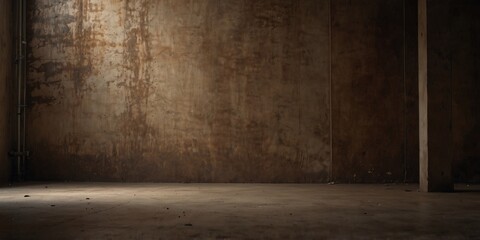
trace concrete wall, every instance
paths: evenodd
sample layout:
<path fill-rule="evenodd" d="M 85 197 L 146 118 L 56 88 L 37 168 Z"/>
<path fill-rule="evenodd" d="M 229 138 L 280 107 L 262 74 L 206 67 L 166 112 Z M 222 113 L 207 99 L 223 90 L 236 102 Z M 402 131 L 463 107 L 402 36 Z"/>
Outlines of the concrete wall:
<path fill-rule="evenodd" d="M 332 96 L 333 176 L 337 181 L 348 182 L 377 182 L 412 181 L 419 172 L 409 166 L 418 166 L 418 150 L 406 142 L 414 143 L 418 137 L 418 129 L 415 124 L 419 121 L 413 117 L 417 115 L 416 87 L 415 89 L 416 77 L 411 73 L 416 71 L 416 66 L 408 63 L 416 61 L 416 40 L 416 1 L 348 0 L 332 1 Z"/>
<path fill-rule="evenodd" d="M 28 144 L 33 154 L 29 164 L 30 176 L 35 179 L 70 180 L 97 180 L 203 182 L 365 182 L 414 181 L 418 179 L 418 117 L 416 0 L 307 0 L 303 1 L 285 0 L 254 1 L 218 0 L 189 1 L 145 0 L 138 1 L 118 0 L 33 0 L 29 10 L 29 81 Z M 467 133 L 475 134 L 475 120 L 465 123 L 458 122 L 457 145 L 467 149 L 478 149 L 467 144 L 478 135 L 464 138 Z M 473 90 L 469 96 L 455 98 L 468 105 L 457 112 L 478 118 Z M 454 85 L 459 89 L 475 82 L 473 75 L 463 84 Z M 459 158 L 468 159 L 463 150 L 456 153 Z M 470 44 L 473 49 L 476 40 L 473 36 Z M 472 65 L 469 69 L 474 74 L 476 68 Z"/>
<path fill-rule="evenodd" d="M 447 176 L 453 173 L 453 179 L 457 182 L 480 182 L 480 99 L 478 95 L 480 88 L 480 36 L 480 2 L 472 0 L 427 0 L 428 10 L 428 75 L 429 101 L 433 102 L 432 107 L 429 107 L 429 131 L 436 131 L 436 137 L 429 139 L 430 143 L 438 146 L 429 157 L 439 159 L 452 155 L 453 161 L 453 171 L 444 173 Z M 451 147 L 444 146 L 445 139 L 452 139 Z M 452 134 L 443 129 L 452 128 Z M 442 168 L 441 163 L 432 167 Z"/>
<path fill-rule="evenodd" d="M 452 98 L 453 108 L 453 135 L 454 177 L 457 182 L 480 182 L 480 72 L 480 2 L 472 0 L 465 1 L 452 1 L 451 13 L 452 17 L 451 27 L 452 31 L 451 46 L 452 50 L 450 58 L 453 95 Z"/>
<path fill-rule="evenodd" d="M 8 157 L 8 152 L 10 149 L 10 119 L 10 113 L 11 87 L 13 62 L 12 61 L 12 52 L 13 48 L 12 41 L 12 27 L 13 23 L 12 18 L 12 8 L 11 1 L 0 1 L 0 185 L 8 182 L 10 178 L 10 163 Z"/>
<path fill-rule="evenodd" d="M 30 7 L 30 36 L 29 91 L 31 106 L 28 116 L 29 145 L 33 153 L 30 167 L 33 179 L 41 179 L 157 181 L 246 182 L 310 182 L 327 181 L 330 167 L 329 80 L 329 1 L 189 1 L 185 0 L 167 1 L 35 0 Z"/>

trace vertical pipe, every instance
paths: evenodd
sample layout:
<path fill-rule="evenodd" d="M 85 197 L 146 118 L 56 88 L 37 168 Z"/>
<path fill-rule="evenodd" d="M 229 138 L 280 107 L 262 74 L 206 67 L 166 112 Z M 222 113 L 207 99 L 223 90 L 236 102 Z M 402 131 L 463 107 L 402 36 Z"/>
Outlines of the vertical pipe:
<path fill-rule="evenodd" d="M 15 50 L 15 73 L 14 71 L 15 77 L 15 82 L 14 86 L 17 87 L 18 83 L 18 77 L 17 77 L 19 70 L 19 57 L 18 38 L 19 34 L 18 29 L 20 29 L 18 19 L 19 12 L 18 9 L 18 1 L 13 1 L 14 6 L 13 7 L 13 11 L 14 11 L 13 15 L 15 19 L 15 29 L 14 33 L 15 37 L 15 46 L 14 44 Z M 17 159 L 15 154 L 11 156 L 16 160 L 13 160 L 12 165 L 12 170 L 17 176 L 18 174 L 18 159 Z M 15 148 L 15 151 L 11 151 L 14 153 L 18 151 L 18 145 L 16 150 Z M 18 107 L 17 109 L 17 118 L 18 116 Z M 13 136 L 18 137 L 18 134 Z M 18 139 L 13 139 L 16 140 Z"/>
<path fill-rule="evenodd" d="M 27 155 L 26 142 L 26 108 L 27 104 L 26 100 L 27 76 L 27 58 L 26 45 L 27 41 L 26 36 L 26 23 L 27 25 L 26 16 L 26 11 L 27 5 L 26 0 L 22 0 L 23 2 L 22 7 L 23 5 L 22 12 L 22 24 L 23 22 L 22 30 L 23 34 L 22 45 L 22 54 L 23 58 L 22 59 L 23 67 L 22 71 L 23 73 L 23 89 L 22 114 L 23 112 L 22 121 L 22 130 L 23 128 L 22 137 L 22 174 L 25 178 L 26 168 L 26 159 Z"/>
<path fill-rule="evenodd" d="M 26 101 L 26 0 L 15 1 L 16 29 L 16 70 L 17 104 L 17 132 L 16 136 L 17 146 L 15 153 L 16 159 L 16 177 L 19 181 L 23 180 L 25 174 L 26 146 L 26 117 L 25 113 Z"/>
<path fill-rule="evenodd" d="M 17 76 L 17 86 L 18 90 L 17 95 L 18 93 L 17 100 L 17 176 L 18 180 L 21 180 L 21 174 L 22 176 L 21 167 L 21 160 L 22 162 L 21 153 L 21 131 L 22 131 L 21 127 L 22 107 L 21 108 L 22 100 L 22 67 L 23 59 L 22 52 L 22 48 L 23 30 L 22 32 L 23 25 L 22 12 L 23 4 L 23 0 L 17 2 L 17 16 L 16 18 L 18 23 L 17 34 Z"/>

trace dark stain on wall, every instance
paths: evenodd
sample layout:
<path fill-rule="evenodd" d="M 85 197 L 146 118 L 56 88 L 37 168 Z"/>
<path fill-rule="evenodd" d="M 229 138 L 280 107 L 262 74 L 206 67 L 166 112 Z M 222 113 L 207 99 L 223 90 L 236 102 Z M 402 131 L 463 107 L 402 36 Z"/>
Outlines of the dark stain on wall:
<path fill-rule="evenodd" d="M 124 82 L 120 83 L 127 93 L 126 98 L 126 111 L 119 117 L 122 121 L 119 127 L 124 139 L 124 143 L 123 148 L 128 150 L 126 158 L 121 162 L 123 171 L 121 175 L 123 179 L 130 179 L 135 178 L 137 174 L 147 167 L 140 165 L 145 161 L 144 154 L 148 150 L 144 144 L 146 142 L 152 142 L 156 145 L 156 132 L 158 131 L 147 122 L 148 112 L 149 96 L 153 86 L 150 75 L 152 57 L 150 53 L 149 12 L 150 7 L 148 1 L 126 1 L 124 4 L 125 13 L 124 28 L 125 38 L 122 46 L 123 50 L 123 67 L 121 75 Z"/>
<path fill-rule="evenodd" d="M 36 0 L 30 9 L 30 34 L 29 95 L 32 105 L 29 111 L 29 144 L 34 154 L 31 161 L 31 175 L 33 179 L 204 182 L 320 182 L 328 180 L 330 163 L 328 51 L 329 1 L 174 1 L 123 1 L 65 0 L 56 2 Z"/>
<path fill-rule="evenodd" d="M 452 87 L 453 93 L 452 99 L 453 109 L 453 120 L 452 124 L 453 132 L 453 155 L 454 161 L 453 168 L 455 181 L 460 182 L 480 182 L 480 72 L 480 49 L 479 45 L 480 39 L 480 2 L 476 1 L 469 0 L 465 1 L 453 1 L 451 10 L 452 36 L 451 49 L 452 47 L 451 66 Z"/>
<path fill-rule="evenodd" d="M 14 65 L 13 62 L 13 53 L 14 51 L 12 26 L 13 24 L 13 18 L 12 9 L 13 11 L 12 1 L 1 1 L 0 4 L 0 78 L 0 185 L 4 185 L 10 180 L 11 172 L 10 166 L 11 166 L 8 154 L 10 150 L 12 133 L 11 123 L 12 99 L 11 93 L 13 88 L 12 83 Z"/>
<path fill-rule="evenodd" d="M 405 75 L 404 89 L 405 99 L 404 105 L 405 119 L 405 139 L 406 143 L 405 148 L 404 171 L 404 180 L 407 182 L 418 182 L 419 170 L 419 131 L 418 86 L 418 30 L 417 26 L 418 12 L 417 8 L 418 4 L 418 0 L 407 0 L 404 2 L 405 26 L 405 37 L 404 35 L 405 45 L 404 73 Z"/>
<path fill-rule="evenodd" d="M 318 1 L 268 0 L 264 1 L 206 0 L 200 1 L 134 0 L 33 0 L 29 7 L 29 82 L 28 143 L 33 154 L 29 164 L 31 179 L 43 180 L 151 181 L 180 182 L 387 182 L 414 181 L 418 180 L 418 113 L 416 0 L 352 0 Z M 460 51 L 452 56 L 454 153 L 456 179 L 461 181 L 478 178 L 478 103 L 476 95 L 478 74 L 478 40 L 475 10 L 479 5 L 473 1 L 464 1 L 455 10 L 464 13 L 453 18 L 456 31 L 464 40 L 454 41 L 452 46 Z"/>
<path fill-rule="evenodd" d="M 332 92 L 333 100 L 332 104 L 333 142 L 333 177 L 336 181 L 349 182 L 389 182 L 404 179 L 404 141 L 405 137 L 403 60 L 404 54 L 403 14 L 404 2 L 400 0 L 396 1 L 348 1 L 332 1 Z"/>
<path fill-rule="evenodd" d="M 452 127 L 452 79 L 451 75 L 452 71 L 451 57 L 453 52 L 452 45 L 452 24 L 450 14 L 452 0 L 427 1 L 427 55 L 428 59 L 427 76 L 428 114 L 428 176 L 429 182 L 436 183 L 442 183 L 446 186 L 450 184 L 452 173 L 453 144 Z"/>

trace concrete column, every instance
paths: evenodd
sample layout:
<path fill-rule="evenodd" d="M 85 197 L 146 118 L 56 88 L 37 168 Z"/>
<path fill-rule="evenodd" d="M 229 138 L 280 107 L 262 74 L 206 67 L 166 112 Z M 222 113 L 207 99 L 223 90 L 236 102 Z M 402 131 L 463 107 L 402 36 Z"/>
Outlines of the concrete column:
<path fill-rule="evenodd" d="M 419 130 L 420 170 L 419 174 L 420 182 L 420 190 L 424 192 L 453 191 L 452 164 L 452 121 L 451 100 L 452 92 L 450 75 L 445 73 L 445 62 L 452 60 L 443 56 L 448 56 L 448 34 L 442 34 L 442 30 L 445 32 L 445 25 L 438 25 L 438 21 L 447 17 L 442 14 L 447 7 L 435 3 L 434 11 L 427 11 L 427 0 L 418 0 L 418 54 L 419 74 L 418 78 L 419 84 Z M 435 37 L 427 38 L 427 33 L 431 33 Z M 430 19 L 429 12 L 432 12 L 432 19 Z M 444 29 L 434 29 L 440 26 Z M 429 1 L 428 4 L 432 3 L 434 1 Z M 428 22 L 435 23 L 429 25 Z M 427 28 L 432 26 L 432 30 Z M 446 1 L 440 1 L 446 3 Z"/>

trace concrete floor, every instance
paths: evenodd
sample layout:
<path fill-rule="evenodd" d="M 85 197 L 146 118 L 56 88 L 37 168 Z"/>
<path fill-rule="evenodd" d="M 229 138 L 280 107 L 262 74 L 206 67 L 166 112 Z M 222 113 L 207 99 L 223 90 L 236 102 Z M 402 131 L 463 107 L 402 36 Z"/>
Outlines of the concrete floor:
<path fill-rule="evenodd" d="M 480 239 L 480 186 L 461 186 L 465 191 L 453 193 L 419 193 L 416 185 L 363 185 L 251 184 L 150 184 L 96 183 L 33 183 L 0 189 L 0 239 L 324 239 Z"/>

